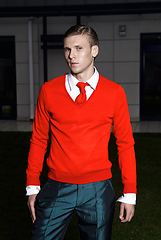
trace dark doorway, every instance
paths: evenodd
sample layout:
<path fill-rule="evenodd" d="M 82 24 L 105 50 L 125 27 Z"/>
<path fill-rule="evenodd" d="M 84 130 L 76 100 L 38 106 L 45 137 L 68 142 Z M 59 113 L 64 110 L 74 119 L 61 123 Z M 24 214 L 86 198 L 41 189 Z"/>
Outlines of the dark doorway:
<path fill-rule="evenodd" d="M 7 37 L 0 37 L 0 119 L 16 119 L 17 115 L 16 100 L 16 84 L 15 63 L 15 37 L 5 36 Z"/>
<path fill-rule="evenodd" d="M 141 115 L 141 120 L 161 120 L 161 33 L 156 33 L 152 34 L 141 34 L 141 81 L 140 102 L 141 109 L 140 117 Z"/>

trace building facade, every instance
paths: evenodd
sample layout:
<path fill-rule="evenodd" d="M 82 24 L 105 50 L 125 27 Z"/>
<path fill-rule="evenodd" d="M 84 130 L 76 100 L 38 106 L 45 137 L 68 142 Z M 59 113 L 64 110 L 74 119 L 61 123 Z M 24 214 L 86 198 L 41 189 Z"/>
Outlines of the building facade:
<path fill-rule="evenodd" d="M 99 37 L 100 43 L 100 51 L 98 56 L 95 61 L 95 66 L 102 75 L 107 78 L 122 85 L 125 90 L 127 96 L 131 120 L 133 121 L 148 120 L 161 120 L 161 65 L 160 61 L 161 57 L 161 13 L 150 13 L 148 14 L 129 14 L 81 16 L 81 24 L 88 25 L 95 29 Z M 44 33 L 43 26 L 44 28 L 42 17 L 24 16 L 26 17 L 0 17 L 0 80 L 0 119 L 10 119 L 25 120 L 34 119 L 34 112 L 39 91 L 44 81 L 44 55 L 42 38 Z M 58 40 L 56 43 L 48 41 L 47 58 L 47 80 L 50 80 L 69 71 L 64 58 L 62 43 Z M 47 35 L 54 37 L 62 35 L 68 28 L 77 23 L 77 16 L 49 16 L 47 19 Z"/>

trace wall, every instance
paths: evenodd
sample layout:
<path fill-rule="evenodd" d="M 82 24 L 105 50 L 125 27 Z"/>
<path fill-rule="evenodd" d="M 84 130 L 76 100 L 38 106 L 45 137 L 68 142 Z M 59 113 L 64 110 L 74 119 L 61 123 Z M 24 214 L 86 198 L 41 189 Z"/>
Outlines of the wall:
<path fill-rule="evenodd" d="M 101 16 L 81 17 L 81 23 L 88 25 L 94 28 L 98 34 L 100 41 L 100 51 L 98 56 L 96 59 L 95 65 L 101 74 L 109 79 L 118 83 L 122 85 L 125 90 L 127 97 L 131 119 L 133 121 L 140 121 L 140 34 L 143 33 L 157 32 L 161 32 L 161 17 L 160 13 L 155 15 L 149 15 L 115 16 Z M 64 72 L 61 70 L 65 68 L 64 73 L 66 70 L 64 60 L 61 56 L 61 51 L 58 49 L 59 55 L 55 54 L 54 50 L 51 50 L 48 56 L 50 65 L 48 69 L 49 73 L 48 79 L 52 79 Z M 48 33 L 51 34 L 59 34 L 63 33 L 62 29 L 65 31 L 69 26 L 68 20 L 72 26 L 75 24 L 75 19 L 69 21 L 68 17 L 63 19 L 66 24 L 62 23 L 58 24 L 60 18 L 49 18 Z M 119 25 L 126 25 L 126 36 L 120 36 L 119 34 Z M 57 58 L 56 56 L 60 56 Z"/>
<path fill-rule="evenodd" d="M 7 19 L 0 19 L 0 36 L 15 36 L 15 49 L 16 73 L 16 77 L 17 105 L 17 119 L 21 119 L 25 120 L 30 118 L 30 102 L 29 95 L 30 97 L 29 84 L 29 67 L 28 34 L 28 18 L 21 18 L 15 19 L 9 18 Z M 39 50 L 38 49 L 38 39 L 37 24 L 33 24 L 33 45 L 34 67 L 34 87 L 35 103 L 37 98 L 37 97 L 40 86 L 39 81 L 39 76 L 38 78 L 39 73 L 38 54 Z"/>
<path fill-rule="evenodd" d="M 145 2 L 157 2 L 161 0 L 76 0 L 78 1 L 72 0 L 58 0 L 60 1 L 52 0 L 16 0 L 1 0 L 0 3 L 0 7 L 3 6 L 1 7 L 20 6 L 38 6 L 43 5 L 41 6 L 54 5 L 70 5 L 93 4 L 97 4 L 122 3 L 129 3 L 134 2 L 132 3 Z"/>
<path fill-rule="evenodd" d="M 139 15 L 134 16 L 117 16 L 113 16 L 112 22 L 108 17 L 106 22 L 106 18 L 98 19 L 94 17 L 89 18 L 88 23 L 91 26 L 97 31 L 100 39 L 100 55 L 96 61 L 96 65 L 101 73 L 106 77 L 122 85 L 125 90 L 127 97 L 131 119 L 133 121 L 138 121 L 140 118 L 140 101 L 139 103 L 140 93 L 140 34 L 143 33 L 157 32 L 161 32 L 161 15 L 150 16 L 146 15 L 143 16 Z M 126 25 L 126 36 L 120 36 L 119 34 L 119 25 Z"/>
<path fill-rule="evenodd" d="M 127 96 L 131 119 L 134 121 L 138 121 L 140 117 L 140 105 L 139 101 L 140 87 L 140 33 L 161 32 L 161 14 L 153 14 L 155 15 L 109 16 L 100 16 L 82 17 L 81 20 L 82 24 L 86 24 L 94 28 L 98 34 L 100 41 L 100 52 L 96 60 L 95 64 L 99 72 L 104 76 L 122 85 L 125 90 Z M 17 119 L 30 119 L 30 113 L 29 68 L 28 45 L 28 18 L 20 18 L 16 19 L 0 19 L 0 36 L 15 36 L 16 42 L 16 65 L 17 97 Z M 43 32 L 41 18 L 33 18 L 33 45 L 34 67 L 34 89 L 35 105 L 39 90 L 43 83 L 43 51 L 41 47 L 40 37 Z M 63 54 L 63 50 L 48 50 L 48 80 L 63 74 L 69 70 L 65 62 Z M 48 20 L 48 34 L 63 34 L 68 28 L 76 23 L 76 17 L 50 17 Z M 126 36 L 120 36 L 119 34 L 119 25 L 126 25 Z"/>

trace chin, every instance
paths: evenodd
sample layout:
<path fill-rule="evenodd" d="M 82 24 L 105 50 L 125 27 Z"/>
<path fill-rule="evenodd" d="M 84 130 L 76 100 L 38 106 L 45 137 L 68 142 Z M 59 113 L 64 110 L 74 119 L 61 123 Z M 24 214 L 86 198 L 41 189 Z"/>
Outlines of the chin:
<path fill-rule="evenodd" d="M 74 74 L 79 74 L 80 72 L 81 71 L 75 70 L 72 68 L 70 68 L 71 72 Z"/>

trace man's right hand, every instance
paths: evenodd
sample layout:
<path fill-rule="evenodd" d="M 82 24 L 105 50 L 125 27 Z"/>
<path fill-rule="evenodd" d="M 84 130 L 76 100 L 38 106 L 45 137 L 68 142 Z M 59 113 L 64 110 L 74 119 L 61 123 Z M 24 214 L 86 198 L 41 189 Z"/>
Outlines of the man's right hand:
<path fill-rule="evenodd" d="M 32 194 L 34 195 L 29 195 L 28 198 L 27 205 L 28 205 L 31 216 L 33 223 L 34 223 L 36 219 L 35 210 L 35 203 L 37 194 Z"/>

